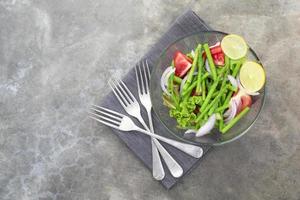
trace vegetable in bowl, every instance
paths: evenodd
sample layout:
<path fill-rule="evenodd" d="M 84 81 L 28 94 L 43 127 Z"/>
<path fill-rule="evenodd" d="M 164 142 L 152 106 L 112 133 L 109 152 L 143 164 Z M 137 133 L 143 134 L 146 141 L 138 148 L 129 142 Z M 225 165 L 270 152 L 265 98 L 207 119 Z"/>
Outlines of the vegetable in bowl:
<path fill-rule="evenodd" d="M 210 46 L 206 43 L 198 44 L 197 47 L 187 54 L 177 51 L 174 54 L 172 62 L 168 68 L 164 72 L 161 77 L 161 87 L 163 91 L 163 104 L 169 108 L 169 115 L 177 120 L 177 127 L 181 129 L 186 129 L 185 135 L 192 135 L 199 137 L 211 133 L 212 129 L 217 129 L 224 134 L 234 126 L 248 113 L 251 108 L 253 96 L 259 95 L 259 91 L 263 88 L 265 81 L 265 73 L 261 65 L 254 61 L 248 60 L 247 55 L 248 47 L 244 39 L 239 36 L 231 34 L 224 37 L 222 41 Z"/>

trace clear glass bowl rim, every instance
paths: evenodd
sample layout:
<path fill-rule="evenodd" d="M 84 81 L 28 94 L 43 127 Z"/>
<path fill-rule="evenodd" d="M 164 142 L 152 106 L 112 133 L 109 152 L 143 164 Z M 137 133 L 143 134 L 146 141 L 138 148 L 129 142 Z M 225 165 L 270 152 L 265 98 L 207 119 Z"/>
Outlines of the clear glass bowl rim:
<path fill-rule="evenodd" d="M 168 128 L 168 127 L 159 116 L 157 110 L 156 112 L 155 106 L 153 106 L 153 110 L 160 122 L 168 131 L 170 133 L 174 136 L 179 140 L 192 144 L 197 145 L 205 144 L 206 145 L 218 146 L 229 143 L 238 139 L 244 135 L 251 128 L 258 118 L 259 117 L 263 107 L 265 103 L 266 87 L 266 82 L 264 86 L 262 89 L 264 93 L 262 97 L 262 102 L 261 104 L 258 112 L 254 119 L 247 128 L 242 131 L 241 133 L 227 141 L 216 143 L 204 143 L 194 142 L 190 140 L 185 139 L 181 137 Z M 190 34 L 187 34 L 175 40 L 171 43 L 165 48 L 163 50 L 159 57 L 160 58 L 164 55 L 169 48 L 170 47 L 179 41 L 184 39 L 185 38 L 190 37 L 195 35 L 211 33 L 226 35 L 228 35 L 228 33 L 220 31 L 210 30 L 206 31 L 200 31 L 194 32 Z M 258 62 L 264 69 L 264 67 L 259 58 L 253 49 L 248 45 L 249 49 L 249 50 Z M 158 66 L 159 60 L 158 58 L 153 66 L 157 67 Z M 154 98 L 150 91 L 150 95 L 151 99 Z M 151 75 L 153 78 L 152 74 L 154 73 L 154 70 L 152 70 Z M 150 90 L 151 92 L 151 80 L 150 82 Z"/>

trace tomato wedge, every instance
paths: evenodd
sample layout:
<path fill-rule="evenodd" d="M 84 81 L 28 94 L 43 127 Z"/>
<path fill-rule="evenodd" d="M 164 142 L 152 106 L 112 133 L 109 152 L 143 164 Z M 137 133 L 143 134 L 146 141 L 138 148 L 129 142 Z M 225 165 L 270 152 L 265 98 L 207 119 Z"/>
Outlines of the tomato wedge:
<path fill-rule="evenodd" d="M 179 51 L 176 51 L 174 57 L 175 73 L 175 75 L 179 77 L 183 77 L 188 71 L 191 67 L 192 60 L 186 56 L 186 55 Z"/>
<path fill-rule="evenodd" d="M 252 104 L 252 99 L 250 95 L 246 94 L 241 94 L 239 98 L 240 98 L 241 102 L 238 106 L 237 109 L 237 113 L 239 113 L 247 107 L 249 107 L 250 108 Z M 234 93 L 233 96 L 234 98 L 237 94 L 238 96 L 239 91 L 238 91 Z"/>
<path fill-rule="evenodd" d="M 210 49 L 214 63 L 215 64 L 219 66 L 223 66 L 225 63 L 225 56 L 220 45 L 220 43 L 219 43 L 215 44 L 216 45 L 210 47 Z M 205 52 L 202 55 L 204 60 L 205 58 L 206 60 L 206 56 Z"/>
<path fill-rule="evenodd" d="M 218 65 L 224 65 L 225 62 L 224 55 L 221 51 L 221 53 L 212 54 L 213 59 L 215 64 Z"/>
<path fill-rule="evenodd" d="M 252 103 L 252 99 L 250 95 L 244 94 L 246 95 L 241 96 L 242 107 L 241 111 L 242 110 L 247 107 L 251 107 Z"/>

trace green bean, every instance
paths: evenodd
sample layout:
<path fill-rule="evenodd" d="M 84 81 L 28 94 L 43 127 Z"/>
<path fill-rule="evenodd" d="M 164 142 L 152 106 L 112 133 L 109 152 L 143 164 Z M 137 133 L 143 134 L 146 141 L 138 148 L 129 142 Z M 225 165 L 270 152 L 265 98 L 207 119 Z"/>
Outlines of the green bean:
<path fill-rule="evenodd" d="M 209 65 L 213 79 L 214 80 L 218 79 L 217 78 L 216 70 L 213 60 L 208 44 L 207 43 L 203 45 L 206 55 L 206 56 L 208 60 Z"/>
<path fill-rule="evenodd" d="M 209 110 L 208 114 L 209 116 L 213 114 L 218 106 L 218 103 L 220 102 L 216 102 L 216 104 L 215 102 Z"/>
<path fill-rule="evenodd" d="M 202 96 L 203 102 L 205 100 L 206 96 L 206 88 L 205 81 L 202 81 Z"/>
<path fill-rule="evenodd" d="M 226 98 L 226 94 L 224 93 L 221 98 L 221 102 L 222 100 L 223 104 Z"/>
<path fill-rule="evenodd" d="M 201 114 L 202 115 L 201 117 L 209 111 L 210 108 L 215 104 L 217 104 L 221 96 L 226 90 L 226 88 L 222 88 L 218 95 L 217 96 L 212 102 L 211 100 L 211 103 L 205 107 L 203 107 L 203 106 L 205 102 L 204 101 L 203 105 L 200 107 L 205 109 L 201 110 L 200 108 Z"/>
<path fill-rule="evenodd" d="M 194 72 L 197 64 L 199 52 L 200 47 L 201 49 L 201 44 L 199 44 L 196 49 L 195 52 L 195 54 L 192 65 L 190 71 L 189 69 L 188 77 L 183 87 L 183 90 L 187 89 L 190 84 L 191 84 Z"/>
<path fill-rule="evenodd" d="M 174 76 L 174 82 L 180 84 L 181 84 L 182 80 L 181 78 L 176 76 L 175 74 Z"/>
<path fill-rule="evenodd" d="M 169 77 L 168 82 L 167 89 L 171 94 L 172 90 L 174 77 L 174 74 L 171 74 Z"/>
<path fill-rule="evenodd" d="M 209 76 L 210 75 L 207 71 L 203 76 L 201 81 L 202 81 L 206 80 Z"/>
<path fill-rule="evenodd" d="M 204 80 L 206 81 L 207 90 L 209 91 L 211 87 L 211 84 L 209 80 L 208 79 Z"/>
<path fill-rule="evenodd" d="M 172 109 L 175 109 L 176 108 L 174 104 L 172 102 L 170 98 L 169 98 L 164 95 L 163 96 L 163 104 L 168 107 Z"/>
<path fill-rule="evenodd" d="M 234 77 L 236 77 L 239 71 L 242 64 L 241 60 L 240 62 L 237 62 L 233 70 L 232 75 Z"/>
<path fill-rule="evenodd" d="M 174 76 L 176 75 L 172 74 L 171 75 L 168 81 L 169 81 L 168 85 L 168 89 L 171 94 L 171 97 L 173 101 L 176 105 L 177 106 L 179 105 L 179 101 L 178 97 L 177 97 L 175 92 L 174 91 Z"/>
<path fill-rule="evenodd" d="M 203 63 L 202 56 L 201 51 L 202 53 L 202 47 L 201 44 L 199 50 L 198 48 L 199 54 L 197 54 L 201 56 L 198 56 L 198 67 L 197 82 L 196 91 L 196 95 L 199 95 L 201 91 L 201 85 L 202 71 Z"/>
<path fill-rule="evenodd" d="M 186 90 L 182 92 L 182 96 L 185 96 L 189 93 L 196 87 L 197 83 L 198 82 L 193 82 Z"/>
<path fill-rule="evenodd" d="M 203 106 L 202 104 L 200 111 L 201 109 L 201 113 L 203 111 L 208 104 L 212 96 L 212 95 L 214 92 L 218 84 L 218 80 L 216 80 L 213 84 L 208 92 L 207 96 L 204 101 Z"/>
<path fill-rule="evenodd" d="M 224 134 L 225 133 L 231 128 L 244 116 L 249 112 L 250 108 L 248 107 L 245 108 L 234 118 L 222 129 L 221 128 L 221 132 Z"/>
<path fill-rule="evenodd" d="M 225 55 L 225 63 L 224 68 L 223 66 L 218 75 L 220 78 L 224 73 L 225 72 L 229 69 L 229 57 Z M 225 74 L 224 77 L 226 77 Z"/>
<path fill-rule="evenodd" d="M 234 91 L 229 91 L 229 92 L 226 97 L 225 101 L 223 105 L 224 105 L 228 104 L 232 96 L 233 92 Z"/>
<path fill-rule="evenodd" d="M 212 98 L 216 97 L 219 93 L 219 91 L 217 91 L 213 93 Z"/>
<path fill-rule="evenodd" d="M 217 108 L 216 111 L 216 112 L 220 112 L 223 113 L 223 111 L 229 107 L 229 104 L 225 104 L 227 105 L 222 105 L 222 106 Z"/>
<path fill-rule="evenodd" d="M 231 70 L 233 71 L 236 64 L 237 63 L 232 60 L 230 60 L 230 65 L 229 63 L 230 69 Z"/>
<path fill-rule="evenodd" d="M 219 125 L 219 130 L 222 130 L 224 126 L 223 114 L 222 116 L 221 114 L 221 117 Z"/>
<path fill-rule="evenodd" d="M 228 85 L 228 89 L 234 92 L 235 92 L 239 89 L 236 87 L 231 86 L 233 85 Z"/>

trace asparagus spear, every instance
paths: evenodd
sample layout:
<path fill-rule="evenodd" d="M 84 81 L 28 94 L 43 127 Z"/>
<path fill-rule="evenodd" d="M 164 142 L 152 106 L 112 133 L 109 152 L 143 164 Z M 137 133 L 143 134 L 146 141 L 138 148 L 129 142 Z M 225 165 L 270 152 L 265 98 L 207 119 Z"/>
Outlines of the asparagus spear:
<path fill-rule="evenodd" d="M 191 84 L 193 76 L 193 74 L 195 70 L 197 63 L 199 52 L 200 47 L 201 49 L 201 44 L 199 44 L 196 49 L 195 52 L 195 54 L 192 65 L 190 71 L 189 69 L 188 77 L 183 87 L 183 90 L 186 90 L 189 85 Z"/>
<path fill-rule="evenodd" d="M 229 84 L 228 89 L 234 92 L 235 92 L 239 89 L 236 87 L 232 87 L 234 86 L 230 85 Z"/>
<path fill-rule="evenodd" d="M 201 53 L 202 51 L 202 47 L 200 44 L 200 48 L 197 50 L 199 51 L 198 54 L 199 55 L 198 58 L 198 69 L 197 82 L 196 91 L 196 95 L 200 95 L 201 90 L 201 86 L 202 70 L 203 64 L 204 64 Z"/>
<path fill-rule="evenodd" d="M 207 96 L 204 101 L 203 105 L 201 107 L 200 111 L 203 112 L 203 111 L 208 104 L 218 84 L 218 80 L 216 80 L 213 84 L 208 92 Z"/>
<path fill-rule="evenodd" d="M 196 87 L 197 83 L 198 82 L 193 82 L 186 90 L 182 92 L 182 96 L 185 96 L 189 93 Z"/>
<path fill-rule="evenodd" d="M 225 104 L 227 105 L 223 105 L 217 108 L 216 111 L 216 112 L 220 112 L 223 113 L 223 111 L 229 107 L 229 104 Z M 223 95 L 222 94 L 222 96 L 223 96 Z"/>
<path fill-rule="evenodd" d="M 203 102 L 205 100 L 206 96 L 206 89 L 205 80 L 203 80 L 202 83 L 202 96 Z"/>
<path fill-rule="evenodd" d="M 172 74 L 171 75 L 168 81 L 169 81 L 168 88 L 169 91 L 171 95 L 171 97 L 176 106 L 178 106 L 179 102 L 179 98 L 174 91 L 174 76 L 176 75 Z"/>
<path fill-rule="evenodd" d="M 233 70 L 232 75 L 234 77 L 236 77 L 239 71 L 242 64 L 242 61 L 238 61 L 240 62 L 237 62 Z"/>
<path fill-rule="evenodd" d="M 176 76 L 175 74 L 174 76 L 174 82 L 178 84 L 181 84 L 182 80 L 181 78 Z"/>
<path fill-rule="evenodd" d="M 247 107 L 245 108 L 234 118 L 222 129 L 221 130 L 222 133 L 225 133 L 231 128 L 244 116 L 249 112 L 250 109 L 251 108 Z"/>
<path fill-rule="evenodd" d="M 222 114 L 220 115 L 221 117 L 219 125 L 219 130 L 222 130 L 224 125 L 223 115 Z"/>
<path fill-rule="evenodd" d="M 216 104 L 218 104 L 218 102 L 222 95 L 226 90 L 226 87 L 225 87 L 223 88 L 222 88 L 220 92 L 210 104 L 205 106 L 205 107 L 203 106 L 205 102 L 202 105 L 200 111 L 201 111 L 201 113 L 197 119 L 196 121 L 198 122 L 209 110 L 210 108 Z M 201 110 L 202 109 L 203 107 L 203 110 Z M 208 96 L 207 97 L 208 99 Z"/>
<path fill-rule="evenodd" d="M 213 79 L 214 80 L 218 79 L 217 78 L 216 70 L 213 60 L 208 44 L 207 43 L 203 45 L 208 61 L 211 72 Z"/>

